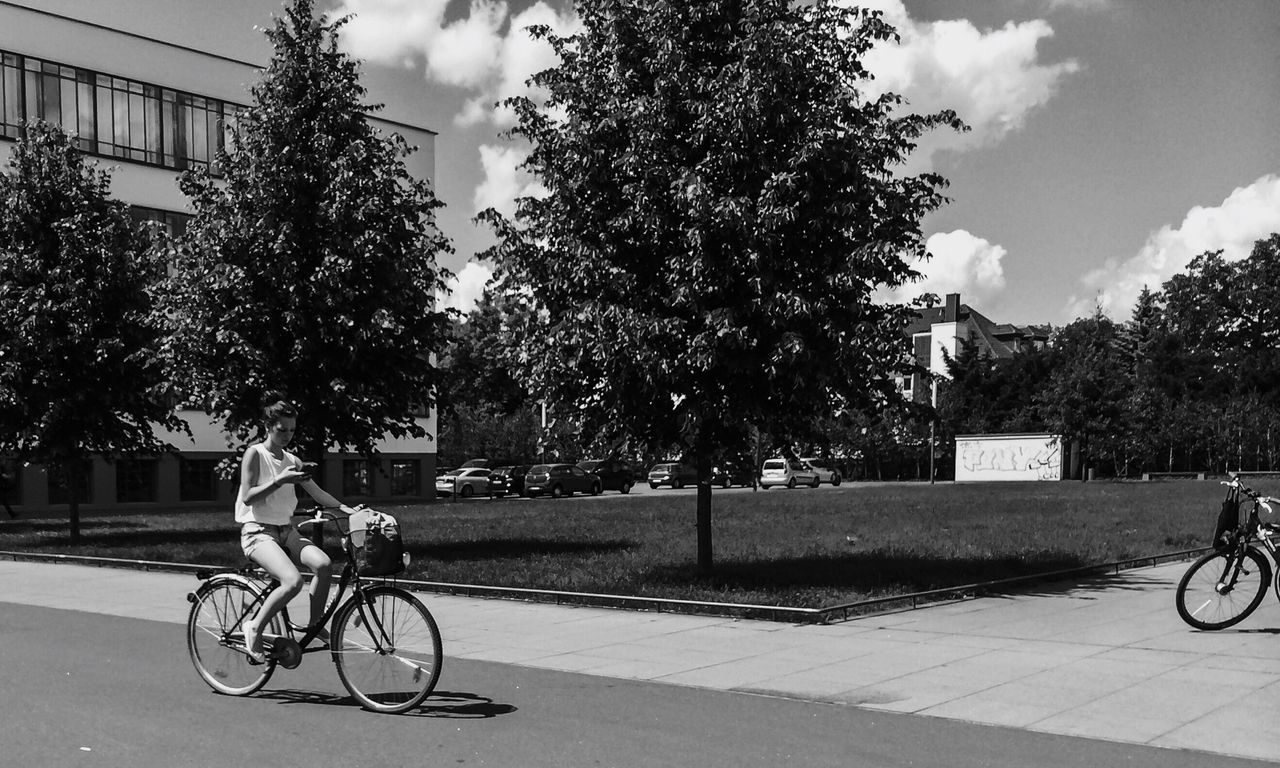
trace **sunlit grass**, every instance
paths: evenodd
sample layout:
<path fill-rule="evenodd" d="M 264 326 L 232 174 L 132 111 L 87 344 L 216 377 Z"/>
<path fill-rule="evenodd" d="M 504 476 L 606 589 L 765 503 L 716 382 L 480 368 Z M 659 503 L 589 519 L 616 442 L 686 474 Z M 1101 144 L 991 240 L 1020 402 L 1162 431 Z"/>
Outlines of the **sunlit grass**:
<path fill-rule="evenodd" d="M 839 488 L 717 492 L 713 497 L 715 572 L 700 576 L 695 566 L 695 496 L 669 493 L 554 500 L 488 499 L 379 507 L 399 518 L 413 561 L 408 577 L 433 581 L 816 608 L 864 599 L 1169 553 L 1207 545 L 1222 494 L 1215 482 L 1171 481 L 1147 483 L 848 484 Z M 83 516 L 81 545 L 70 546 L 66 520 L 0 521 L 0 549 L 234 566 L 243 561 L 230 509 Z"/>

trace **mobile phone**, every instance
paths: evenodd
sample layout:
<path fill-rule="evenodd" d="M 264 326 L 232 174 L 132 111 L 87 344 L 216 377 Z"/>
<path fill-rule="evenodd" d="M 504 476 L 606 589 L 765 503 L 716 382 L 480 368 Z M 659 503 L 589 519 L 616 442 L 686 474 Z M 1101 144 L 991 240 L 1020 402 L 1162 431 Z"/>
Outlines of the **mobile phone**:
<path fill-rule="evenodd" d="M 318 468 L 318 464 L 314 462 L 303 462 L 300 471 L 303 473 L 304 479 L 310 479 L 314 471 Z"/>

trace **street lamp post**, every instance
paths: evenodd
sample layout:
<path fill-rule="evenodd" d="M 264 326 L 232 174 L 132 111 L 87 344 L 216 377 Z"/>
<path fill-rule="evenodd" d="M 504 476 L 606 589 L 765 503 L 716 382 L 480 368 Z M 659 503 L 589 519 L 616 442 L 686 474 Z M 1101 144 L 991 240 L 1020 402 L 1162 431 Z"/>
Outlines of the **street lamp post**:
<path fill-rule="evenodd" d="M 929 448 L 929 466 L 930 484 L 934 484 L 936 475 L 935 468 L 936 441 L 935 434 L 937 416 L 936 412 L 937 400 L 937 382 L 934 378 L 931 382 L 931 405 L 934 411 L 931 416 L 930 425 Z"/>

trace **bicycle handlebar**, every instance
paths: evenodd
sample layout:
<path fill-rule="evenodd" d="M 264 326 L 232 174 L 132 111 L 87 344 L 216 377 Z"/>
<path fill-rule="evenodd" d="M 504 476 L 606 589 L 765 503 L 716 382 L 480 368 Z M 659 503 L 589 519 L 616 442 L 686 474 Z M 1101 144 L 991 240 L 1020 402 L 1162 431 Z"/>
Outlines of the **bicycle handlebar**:
<path fill-rule="evenodd" d="M 1242 484 L 1238 475 L 1232 475 L 1230 481 L 1220 481 L 1220 484 L 1228 486 L 1234 490 L 1242 492 L 1252 500 L 1262 505 L 1268 513 L 1272 513 L 1271 503 L 1280 504 L 1280 498 L 1262 495 L 1248 487 Z"/>
<path fill-rule="evenodd" d="M 322 527 L 325 522 L 331 522 L 335 524 L 343 535 L 348 535 L 349 531 L 344 530 L 340 522 L 347 520 L 348 516 L 343 513 L 336 513 L 330 510 L 341 509 L 337 507 L 316 506 L 306 511 L 294 513 L 293 517 L 307 517 L 295 525 L 301 530 L 305 526 L 316 526 L 316 531 L 322 531 Z"/>

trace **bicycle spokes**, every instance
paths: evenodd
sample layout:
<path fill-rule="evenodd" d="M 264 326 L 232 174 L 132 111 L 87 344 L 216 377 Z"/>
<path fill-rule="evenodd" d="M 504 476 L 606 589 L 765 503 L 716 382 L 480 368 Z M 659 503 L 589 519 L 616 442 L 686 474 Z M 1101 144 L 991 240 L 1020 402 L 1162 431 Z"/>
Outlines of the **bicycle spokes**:
<path fill-rule="evenodd" d="M 441 665 L 441 642 L 434 620 L 419 601 L 407 592 L 391 587 L 378 587 L 366 591 L 363 596 L 348 603 L 336 618 L 332 650 L 340 676 L 348 689 L 366 708 L 383 712 L 400 712 L 417 705 L 434 687 Z"/>

